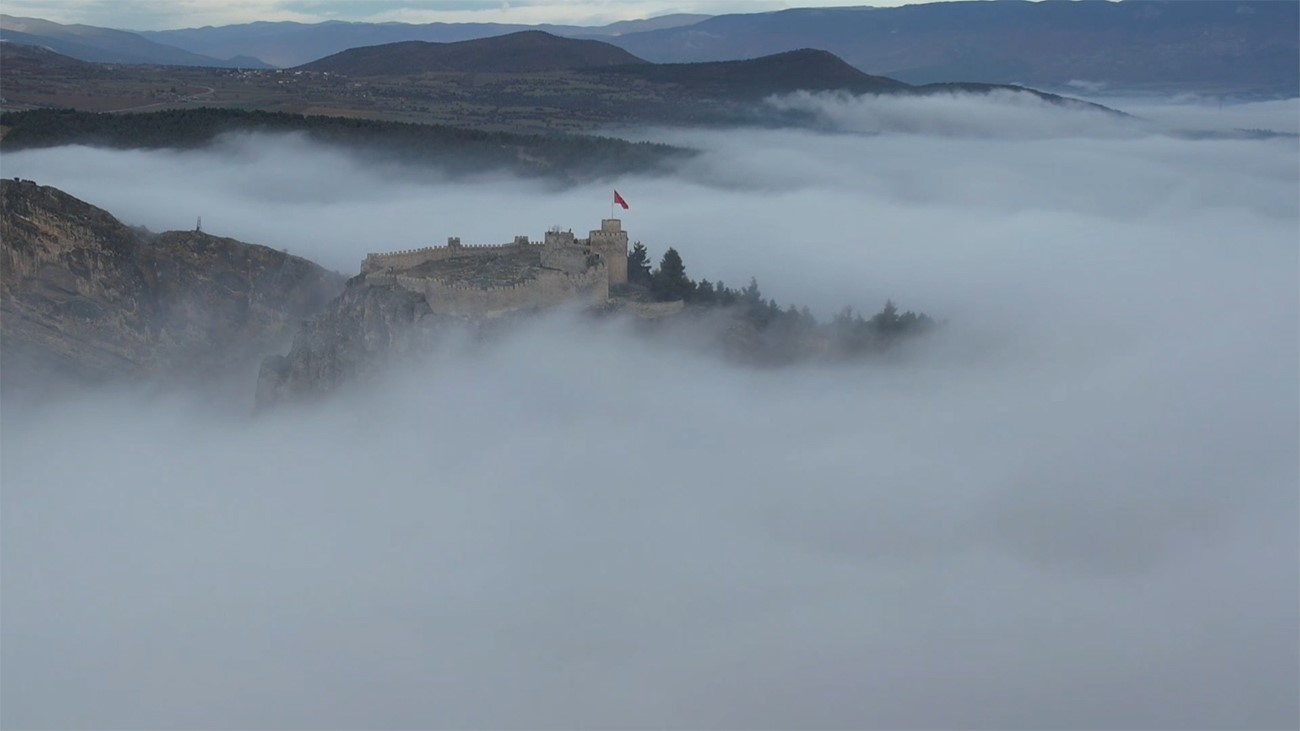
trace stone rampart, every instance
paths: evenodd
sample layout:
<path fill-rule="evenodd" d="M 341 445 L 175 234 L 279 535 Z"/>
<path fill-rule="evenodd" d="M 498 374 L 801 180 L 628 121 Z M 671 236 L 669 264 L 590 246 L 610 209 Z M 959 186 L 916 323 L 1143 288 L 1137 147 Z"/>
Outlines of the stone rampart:
<path fill-rule="evenodd" d="M 557 246 L 573 246 L 579 243 L 571 231 L 560 231 L 552 230 L 545 233 L 544 242 L 546 245 Z"/>
<path fill-rule="evenodd" d="M 525 239 L 511 244 L 434 246 L 386 253 L 369 253 L 362 264 L 362 273 L 370 273 L 389 268 L 397 270 L 408 269 L 427 262 L 440 261 L 461 257 L 490 256 L 498 256 L 518 250 L 520 246 L 541 247 L 541 243 L 530 242 Z"/>
<path fill-rule="evenodd" d="M 656 319 L 676 315 L 684 309 L 685 303 L 680 300 L 667 302 L 628 302 L 622 307 L 625 311 L 644 319 Z"/>
<path fill-rule="evenodd" d="M 591 231 L 588 239 L 577 239 L 571 231 L 552 230 L 547 232 L 542 242 L 532 242 L 525 236 L 516 236 L 512 244 L 462 245 L 458 237 L 449 237 L 447 246 L 434 246 L 384 253 L 369 253 L 362 264 L 362 274 L 370 274 L 387 270 L 402 271 L 430 262 L 435 262 L 464 257 L 487 257 L 503 255 L 529 247 L 537 247 L 542 250 L 543 266 L 564 270 L 572 273 L 585 270 L 588 265 L 584 260 L 587 249 L 603 258 L 609 284 L 627 283 L 627 265 L 628 241 L 627 232 L 622 229 L 620 219 L 602 219 L 600 228 Z"/>
<path fill-rule="evenodd" d="M 591 250 L 585 247 L 575 246 L 559 246 L 547 245 L 542 248 L 541 255 L 541 266 L 572 273 L 584 272 L 594 264 Z"/>
<path fill-rule="evenodd" d="M 517 310 L 554 306 L 574 301 L 602 302 L 608 299 L 608 271 L 603 264 L 578 274 L 552 270 L 541 270 L 535 278 L 508 285 L 485 287 L 462 283 L 445 282 L 436 279 L 395 275 L 392 280 L 399 286 L 423 294 L 434 313 L 468 316 L 494 316 Z"/>

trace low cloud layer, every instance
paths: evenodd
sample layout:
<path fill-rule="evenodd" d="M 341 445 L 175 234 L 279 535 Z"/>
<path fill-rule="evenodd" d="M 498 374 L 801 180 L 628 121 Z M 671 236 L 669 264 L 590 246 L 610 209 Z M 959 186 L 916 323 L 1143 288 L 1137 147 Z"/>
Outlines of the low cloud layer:
<path fill-rule="evenodd" d="M 1300 98 L 1274 99 L 1244 103 L 1227 103 L 1219 98 L 1195 96 L 1172 99 L 1149 99 L 1099 96 L 1092 99 L 1098 103 L 1122 109 L 1145 120 L 1179 129 L 1224 131 L 1239 130 L 1262 130 L 1293 134 L 1300 133 Z"/>
<path fill-rule="evenodd" d="M 767 294 L 828 314 L 848 303 L 871 311 L 887 297 L 949 321 L 939 333 L 887 358 L 852 366 L 750 371 L 560 314 L 487 349 L 455 350 L 309 409 L 249 418 L 242 403 L 219 408 L 186 395 L 94 392 L 6 413 L 3 431 L 3 716 L 8 727 L 589 727 L 1132 728 L 1283 727 L 1295 724 L 1298 652 L 1297 425 L 1299 175 L 1295 140 L 1228 141 L 1045 127 L 1036 112 L 993 100 L 955 99 L 930 130 L 952 129 L 971 119 L 1003 119 L 990 133 L 817 134 L 787 131 L 649 132 L 705 151 L 672 177 L 616 181 L 632 207 L 623 222 L 656 255 L 676 245 L 691 275 L 740 284 L 755 274 Z M 365 252 L 435 243 L 450 235 L 485 244 L 558 224 L 585 231 L 607 213 L 608 185 L 561 190 L 510 179 L 444 184 L 290 139 L 234 138 L 217 151 L 168 154 L 64 149 L 5 155 L 5 172 L 63 188 L 134 223 L 177 228 L 201 214 L 209 231 L 288 249 L 352 273 Z"/>
<path fill-rule="evenodd" d="M 1102 108 L 1073 103 L 1068 106 L 1051 102 L 1028 92 L 998 88 L 979 100 L 966 93 L 946 93 L 921 96 L 880 96 L 825 92 L 801 92 L 767 99 L 768 105 L 779 111 L 809 114 L 824 124 L 838 130 L 861 133 L 900 133 L 944 136 L 1012 139 L 1131 136 L 1144 132 L 1144 125 Z"/>

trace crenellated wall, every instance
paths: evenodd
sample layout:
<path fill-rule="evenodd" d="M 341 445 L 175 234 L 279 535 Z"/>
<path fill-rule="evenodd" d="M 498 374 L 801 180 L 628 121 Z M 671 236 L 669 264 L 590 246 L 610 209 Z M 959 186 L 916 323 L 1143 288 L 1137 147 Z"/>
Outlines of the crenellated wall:
<path fill-rule="evenodd" d="M 572 232 L 553 230 L 546 233 L 543 242 L 532 242 L 525 236 L 516 236 L 513 243 L 497 245 L 462 245 L 458 237 L 449 237 L 447 246 L 435 246 L 384 253 L 369 253 L 363 262 L 362 271 L 369 281 L 394 281 L 405 288 L 423 293 L 434 312 L 463 315 L 487 315 L 531 307 L 546 307 L 577 299 L 607 300 L 610 285 L 627 282 L 628 239 L 619 219 L 603 219 L 600 229 L 591 231 L 589 239 L 576 239 Z M 489 287 L 395 274 L 423 264 L 467 257 L 493 257 L 506 255 L 532 246 L 539 250 L 542 269 L 535 278 L 510 285 Z"/>
<path fill-rule="evenodd" d="M 551 230 L 546 233 L 544 239 L 545 244 L 551 246 L 571 246 L 578 245 L 578 242 L 571 231 L 565 231 Z"/>
<path fill-rule="evenodd" d="M 462 245 L 458 243 L 442 246 L 437 246 L 383 253 L 369 253 L 362 264 L 362 272 L 367 274 L 388 268 L 399 269 L 407 269 L 430 261 L 442 261 L 454 258 L 474 256 L 497 256 L 517 250 L 521 245 L 541 248 L 542 244 L 528 241 L 527 237 L 517 237 L 516 242 L 511 244 L 481 245 Z"/>

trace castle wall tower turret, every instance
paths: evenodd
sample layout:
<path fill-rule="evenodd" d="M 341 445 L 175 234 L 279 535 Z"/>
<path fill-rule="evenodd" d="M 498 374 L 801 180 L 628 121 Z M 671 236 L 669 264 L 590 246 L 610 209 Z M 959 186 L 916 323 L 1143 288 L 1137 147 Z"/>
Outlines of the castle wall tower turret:
<path fill-rule="evenodd" d="M 621 219 L 603 219 L 599 230 L 590 231 L 589 247 L 604 258 L 608 268 L 610 285 L 628 282 L 627 267 L 628 243 L 627 233 L 621 228 Z"/>

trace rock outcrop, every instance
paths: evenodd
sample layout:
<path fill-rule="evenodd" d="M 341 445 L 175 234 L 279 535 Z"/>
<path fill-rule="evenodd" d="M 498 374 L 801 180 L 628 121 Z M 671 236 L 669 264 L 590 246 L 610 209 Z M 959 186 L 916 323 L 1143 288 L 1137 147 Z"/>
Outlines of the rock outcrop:
<path fill-rule="evenodd" d="M 320 314 L 302 324 L 287 355 L 272 355 L 263 360 L 258 379 L 255 406 L 260 409 L 287 402 L 297 402 L 333 391 L 344 383 L 402 358 L 429 354 L 441 336 L 456 328 L 473 326 L 470 320 L 433 313 L 422 294 L 395 285 L 379 286 L 367 283 L 363 275 L 349 281 L 346 290 Z"/>
<path fill-rule="evenodd" d="M 428 294 L 401 284 L 396 277 L 362 273 L 349 281 L 343 294 L 300 328 L 287 355 L 267 356 L 260 370 L 255 403 L 257 409 L 308 401 L 384 373 L 390 367 L 420 362 L 425 372 L 437 372 L 437 356 L 448 341 L 482 344 L 529 326 L 554 308 L 540 306 L 508 312 L 448 313 L 431 306 Z M 649 291 L 640 286 L 620 285 L 606 302 L 573 301 L 568 312 L 578 332 L 586 322 L 597 337 L 629 337 L 653 339 L 662 349 L 711 354 L 736 366 L 775 367 L 806 363 L 842 362 L 882 353 L 897 342 L 930 329 L 933 321 L 910 312 L 899 315 L 892 304 L 869 320 L 845 311 L 829 324 L 817 324 L 811 315 L 779 310 L 760 301 L 713 306 L 654 301 Z"/>
<path fill-rule="evenodd" d="M 216 373 L 237 363 L 253 361 L 281 346 L 302 319 L 316 313 L 342 289 L 343 277 L 302 258 L 264 247 L 194 231 L 157 234 L 127 227 L 107 212 L 54 188 L 28 181 L 4 180 L 0 182 L 0 364 L 9 373 L 58 370 L 93 380 L 140 376 Z"/>

